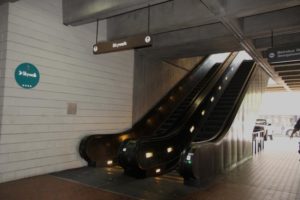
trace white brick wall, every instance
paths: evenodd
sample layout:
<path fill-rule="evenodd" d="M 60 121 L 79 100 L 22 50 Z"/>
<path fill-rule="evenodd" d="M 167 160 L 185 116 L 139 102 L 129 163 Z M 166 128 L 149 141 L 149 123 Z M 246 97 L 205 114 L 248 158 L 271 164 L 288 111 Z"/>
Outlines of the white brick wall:
<path fill-rule="evenodd" d="M 96 56 L 92 54 L 92 46 L 95 42 L 96 24 L 94 23 L 77 27 L 67 27 L 62 24 L 62 0 L 22 0 L 9 5 L 7 42 L 0 39 L 0 48 L 7 45 L 6 57 L 6 64 L 1 65 L 1 70 L 5 68 L 5 75 L 1 77 L 4 81 L 0 82 L 0 88 L 5 88 L 1 96 L 2 108 L 2 114 L 0 138 L 0 182 L 12 180 L 86 165 L 78 156 L 78 143 L 83 136 L 95 133 L 113 133 L 131 126 L 132 120 L 132 100 L 134 60 L 132 51 L 122 52 Z M 17 66 L 25 61 L 33 64 L 39 69 L 41 76 L 39 84 L 34 88 L 29 90 L 20 88 L 16 83 L 14 77 L 14 72 Z M 69 103 L 77 103 L 77 115 L 67 115 L 67 104 Z M 106 22 L 101 22 L 99 38 L 105 38 L 106 32 Z M 6 12 L 1 12 L 1 5 L 0 15 Z"/>

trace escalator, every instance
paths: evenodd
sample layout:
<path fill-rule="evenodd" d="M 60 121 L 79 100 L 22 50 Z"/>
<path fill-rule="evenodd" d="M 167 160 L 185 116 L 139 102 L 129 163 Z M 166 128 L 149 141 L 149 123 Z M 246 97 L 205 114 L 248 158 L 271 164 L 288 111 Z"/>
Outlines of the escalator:
<path fill-rule="evenodd" d="M 213 78 L 219 73 L 223 73 L 229 64 L 234 59 L 236 55 L 235 53 L 231 54 L 226 53 L 224 54 L 217 54 L 209 56 L 205 59 L 203 59 L 199 65 L 189 73 L 164 97 L 142 118 L 130 129 L 121 133 L 116 134 L 98 135 L 91 135 L 84 138 L 80 144 L 79 150 L 81 157 L 87 161 L 89 166 L 111 166 L 119 162 L 117 158 L 119 149 L 125 149 L 119 146 L 125 141 L 154 136 L 159 136 L 166 135 L 173 126 L 178 123 L 184 113 L 190 108 L 196 97 L 198 92 L 204 89 Z"/>
<path fill-rule="evenodd" d="M 182 155 L 186 156 L 189 152 L 188 150 L 192 141 L 197 141 L 213 139 L 220 135 L 220 131 L 215 131 L 223 127 L 227 122 L 228 112 L 236 105 L 237 94 L 241 91 L 241 82 L 244 76 L 249 74 L 249 68 L 252 69 L 253 63 L 245 54 L 240 52 L 228 67 L 222 73 L 216 74 L 209 84 L 202 90 L 197 93 L 193 103 L 184 114 L 178 122 L 168 129 L 168 134 L 137 139 L 138 140 L 128 140 L 122 143 L 119 153 L 119 160 L 120 164 L 124 169 L 126 173 L 132 176 L 141 177 L 154 176 L 163 174 L 175 169 L 177 165 L 182 159 Z M 208 122 L 207 127 L 205 122 Z M 211 116 L 216 115 L 215 118 Z"/>
<path fill-rule="evenodd" d="M 224 138 L 227 134 L 240 107 L 246 93 L 247 89 L 255 71 L 255 64 L 251 61 L 247 61 L 237 72 L 236 76 L 234 76 L 232 80 L 215 106 L 209 104 L 207 99 L 205 103 L 205 106 L 209 107 L 210 113 L 207 117 L 203 119 L 201 127 L 189 149 L 182 156 L 179 166 L 179 173 L 187 180 L 203 179 L 211 173 L 212 177 L 217 171 L 223 171 L 212 168 L 220 168 L 224 161 L 223 155 L 217 155 L 218 158 L 213 162 L 214 167 L 203 167 L 203 161 L 213 155 L 207 155 L 206 149 L 212 147 L 210 150 L 222 144 Z M 216 172 L 211 172 L 213 170 Z"/>
<path fill-rule="evenodd" d="M 201 141 L 205 141 L 213 138 L 218 136 L 220 131 L 223 130 L 224 125 L 228 125 L 227 118 L 231 111 L 234 107 L 237 99 L 238 98 L 244 82 L 249 74 L 253 67 L 253 61 L 248 61 L 250 62 L 245 62 L 243 66 L 238 69 L 237 74 L 233 78 L 215 106 L 211 106 L 210 113 L 206 118 L 202 120 L 202 124 L 199 133 L 195 136 L 194 142 Z M 209 102 L 206 102 L 207 107 L 209 107 Z"/>

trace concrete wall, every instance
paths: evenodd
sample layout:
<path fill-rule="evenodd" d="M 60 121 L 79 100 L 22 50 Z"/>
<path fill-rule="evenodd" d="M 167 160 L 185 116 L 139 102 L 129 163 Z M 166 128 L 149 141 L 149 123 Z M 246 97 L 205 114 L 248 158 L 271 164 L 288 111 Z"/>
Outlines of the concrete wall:
<path fill-rule="evenodd" d="M 8 4 L 6 3 L 0 3 L 0 78 L 0 96 L 3 96 L 3 92 L 4 80 L 5 69 L 6 55 L 7 35 L 7 31 L 8 13 Z M 1 107 L 0 110 L 1 111 Z M 1 160 L 1 156 L 0 158 Z M 0 101 L 1 102 L 1 99 Z M 1 115 L 1 112 L 0 113 Z"/>
<path fill-rule="evenodd" d="M 6 56 L 6 52 L 7 36 L 7 32 L 8 12 L 8 4 L 3 4 L 5 3 L 1 4 L 0 5 L 0 124 L 2 120 L 3 100 L 3 98 L 1 98 L 3 96 L 4 90 L 4 78 L 5 74 Z M 5 158 L 0 154 L 0 163 L 2 163 L 3 162 Z M 0 134 L 0 142 L 1 140 L 1 132 Z"/>
<path fill-rule="evenodd" d="M 86 164 L 80 158 L 78 152 L 78 143 L 83 136 L 91 134 L 112 133 L 131 126 L 132 122 L 132 103 L 134 59 L 132 51 L 96 56 L 92 55 L 92 46 L 95 41 L 96 27 L 95 23 L 77 27 L 67 27 L 62 24 L 62 0 L 23 0 L 9 4 L 8 29 L 6 64 L 1 64 L 1 72 L 5 68 L 5 76 L 1 76 L 2 81 L 4 77 L 3 112 L 0 136 L 0 182 L 82 166 Z M 14 77 L 14 72 L 17 66 L 25 61 L 34 64 L 40 71 L 40 82 L 34 89 L 23 89 L 16 84 Z M 77 115 L 67 115 L 67 103 L 77 103 Z M 105 38 L 106 32 L 106 23 L 100 23 L 101 39 Z M 0 15 L 6 14 L 0 11 Z M 1 16 L 0 20 L 5 19 Z"/>
<path fill-rule="evenodd" d="M 133 104 L 133 122 L 135 122 L 146 114 L 148 110 L 152 108 L 159 100 L 179 82 L 190 70 L 194 68 L 196 64 L 200 62 L 202 57 L 197 57 L 178 59 L 170 60 L 166 61 L 162 61 L 146 57 L 142 55 L 144 54 L 135 53 L 135 60 L 134 81 Z"/>

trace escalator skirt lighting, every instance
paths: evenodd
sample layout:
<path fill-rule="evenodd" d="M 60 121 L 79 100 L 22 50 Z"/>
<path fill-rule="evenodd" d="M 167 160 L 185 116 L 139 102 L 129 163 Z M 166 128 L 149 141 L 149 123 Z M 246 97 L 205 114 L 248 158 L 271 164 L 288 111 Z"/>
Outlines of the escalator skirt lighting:
<path fill-rule="evenodd" d="M 191 159 L 191 155 L 188 155 L 186 159 L 188 161 L 192 160 Z"/>
<path fill-rule="evenodd" d="M 215 98 L 213 97 L 211 97 L 210 101 L 213 102 Z"/>
<path fill-rule="evenodd" d="M 107 165 L 110 165 L 108 166 L 113 165 L 113 160 L 108 160 L 107 163 Z"/>
<path fill-rule="evenodd" d="M 161 172 L 161 169 L 159 168 L 154 171 L 157 173 L 157 174 Z"/>
<path fill-rule="evenodd" d="M 225 78 L 226 82 L 228 80 L 228 76 L 226 76 Z"/>
<path fill-rule="evenodd" d="M 127 151 L 127 148 L 123 148 L 122 151 L 125 152 Z"/>
<path fill-rule="evenodd" d="M 219 85 L 218 90 L 221 90 L 222 88 L 222 86 L 220 86 Z"/>
<path fill-rule="evenodd" d="M 163 111 L 163 107 L 161 106 L 157 109 L 161 112 Z"/>
<path fill-rule="evenodd" d="M 188 153 L 187 157 L 186 158 L 187 161 L 191 161 L 193 154 L 194 153 Z"/>
<path fill-rule="evenodd" d="M 193 133 L 193 132 L 195 129 L 194 125 L 193 127 L 192 125 L 189 131 L 191 132 L 189 133 Z"/>
<path fill-rule="evenodd" d="M 119 139 L 122 143 L 123 142 L 129 138 L 129 135 L 127 133 L 126 135 L 120 136 Z"/>
<path fill-rule="evenodd" d="M 152 119 L 148 119 L 147 122 L 147 124 L 152 125 L 153 122 Z"/>
<path fill-rule="evenodd" d="M 204 109 L 201 113 L 202 116 L 204 116 L 206 112 Z"/>
<path fill-rule="evenodd" d="M 168 147 L 167 150 L 168 153 L 170 153 L 174 150 L 173 149 L 172 147 Z"/>
<path fill-rule="evenodd" d="M 147 152 L 145 155 L 145 156 L 147 159 L 153 157 L 153 153 L 151 152 Z"/>

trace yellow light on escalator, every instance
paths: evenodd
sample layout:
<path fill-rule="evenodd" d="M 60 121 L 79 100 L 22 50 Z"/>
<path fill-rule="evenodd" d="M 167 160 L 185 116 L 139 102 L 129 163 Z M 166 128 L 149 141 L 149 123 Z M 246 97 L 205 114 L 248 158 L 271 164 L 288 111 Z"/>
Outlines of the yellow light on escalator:
<path fill-rule="evenodd" d="M 152 126 L 154 125 L 154 121 L 155 122 L 153 117 L 152 117 L 148 119 L 147 120 L 147 125 Z"/>
<path fill-rule="evenodd" d="M 153 153 L 151 152 L 146 152 L 145 156 L 147 159 L 153 157 Z"/>
<path fill-rule="evenodd" d="M 119 139 L 122 143 L 123 142 L 128 139 L 129 139 L 129 135 L 127 134 L 125 135 L 123 135 L 119 137 Z"/>
<path fill-rule="evenodd" d="M 189 130 L 191 134 L 195 129 L 195 127 L 193 126 L 191 126 L 190 130 Z"/>
<path fill-rule="evenodd" d="M 157 109 L 161 112 L 163 111 L 163 107 L 161 106 Z"/>
<path fill-rule="evenodd" d="M 172 147 L 168 147 L 167 150 L 168 153 L 170 153 L 174 150 L 173 149 Z"/>
<path fill-rule="evenodd" d="M 188 155 L 186 158 L 187 161 L 190 161 L 191 159 L 191 155 Z"/>
<path fill-rule="evenodd" d="M 213 102 L 214 101 L 214 97 L 211 97 L 210 101 Z"/>
<path fill-rule="evenodd" d="M 157 174 L 161 172 L 161 169 L 159 168 L 157 168 L 155 172 L 157 173 Z"/>
<path fill-rule="evenodd" d="M 113 164 L 113 160 L 108 160 L 107 163 L 107 165 L 112 165 Z"/>

